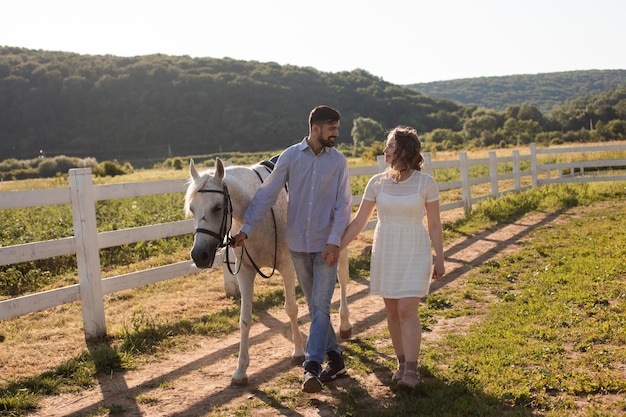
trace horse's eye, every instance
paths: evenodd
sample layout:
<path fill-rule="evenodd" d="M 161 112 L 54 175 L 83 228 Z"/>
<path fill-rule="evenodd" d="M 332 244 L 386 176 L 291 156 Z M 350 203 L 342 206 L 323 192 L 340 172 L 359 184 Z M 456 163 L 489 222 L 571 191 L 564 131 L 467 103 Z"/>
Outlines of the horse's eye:
<path fill-rule="evenodd" d="M 215 207 L 214 205 L 213 211 L 216 212 L 220 212 L 222 209 L 222 205 L 216 205 Z"/>

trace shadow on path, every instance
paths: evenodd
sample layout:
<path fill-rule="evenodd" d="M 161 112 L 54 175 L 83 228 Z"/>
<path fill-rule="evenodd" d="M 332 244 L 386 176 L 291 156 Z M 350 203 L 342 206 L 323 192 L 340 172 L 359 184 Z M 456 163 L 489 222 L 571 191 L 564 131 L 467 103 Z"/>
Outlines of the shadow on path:
<path fill-rule="evenodd" d="M 554 213 L 533 215 L 522 218 L 510 223 L 499 225 L 472 236 L 461 238 L 444 250 L 447 271 L 444 277 L 431 283 L 430 292 L 434 292 L 459 278 L 472 269 L 501 254 L 511 252 L 519 247 L 521 240 L 525 237 L 535 228 L 552 222 L 561 215 L 562 211 Z"/>

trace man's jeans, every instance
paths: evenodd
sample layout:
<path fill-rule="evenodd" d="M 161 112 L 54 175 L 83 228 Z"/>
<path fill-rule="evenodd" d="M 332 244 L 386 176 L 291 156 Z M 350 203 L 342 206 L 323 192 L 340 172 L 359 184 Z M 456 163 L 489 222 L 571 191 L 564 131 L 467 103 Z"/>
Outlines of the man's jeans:
<path fill-rule="evenodd" d="M 328 266 L 322 257 L 321 252 L 313 253 L 292 252 L 292 257 L 299 282 L 306 299 L 311 319 L 311 324 L 306 349 L 304 367 L 309 362 L 316 362 L 321 365 L 324 361 L 327 352 L 332 351 L 340 352 L 335 333 L 330 320 L 330 306 L 337 279 L 337 263 L 332 267 Z"/>

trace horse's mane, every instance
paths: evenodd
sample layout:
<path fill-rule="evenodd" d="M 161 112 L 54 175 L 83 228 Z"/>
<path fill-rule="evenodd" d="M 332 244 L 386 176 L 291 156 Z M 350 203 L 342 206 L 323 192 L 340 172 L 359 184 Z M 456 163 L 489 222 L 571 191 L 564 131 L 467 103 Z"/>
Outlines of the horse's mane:
<path fill-rule="evenodd" d="M 190 178 L 188 182 L 187 181 L 188 186 L 185 197 L 184 211 L 187 217 L 191 215 L 190 208 L 190 204 L 197 194 L 205 185 L 211 176 L 215 174 L 214 169 L 209 169 L 202 172 L 198 172 L 198 176 L 196 179 Z M 250 170 L 254 171 L 256 167 L 262 166 L 269 171 L 271 171 L 273 167 L 274 161 L 263 161 L 252 166 L 230 165 L 224 168 L 224 172 L 225 176 L 224 180 L 226 183 L 226 175 L 230 170 L 237 171 L 241 169 Z"/>

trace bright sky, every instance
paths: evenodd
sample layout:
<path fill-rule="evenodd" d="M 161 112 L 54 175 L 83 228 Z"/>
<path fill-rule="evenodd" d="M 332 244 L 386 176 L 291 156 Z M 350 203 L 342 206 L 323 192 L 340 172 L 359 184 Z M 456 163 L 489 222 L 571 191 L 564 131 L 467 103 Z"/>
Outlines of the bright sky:
<path fill-rule="evenodd" d="M 474 77 L 542 73 L 594 69 L 626 69 L 624 42 L 626 38 L 626 2 L 622 0 L 516 0 L 218 0 L 5 0 L 0 8 L 0 45 L 46 50 L 98 55 L 134 56 L 157 53 L 197 57 L 230 58 L 311 67 L 324 72 L 351 71 L 358 67 L 395 85 Z"/>

